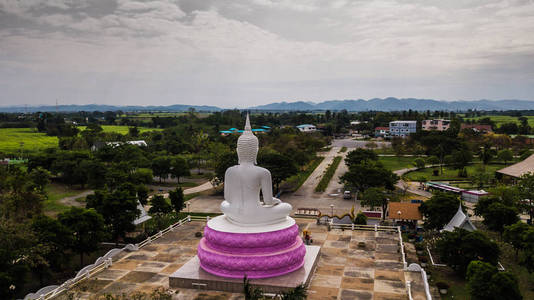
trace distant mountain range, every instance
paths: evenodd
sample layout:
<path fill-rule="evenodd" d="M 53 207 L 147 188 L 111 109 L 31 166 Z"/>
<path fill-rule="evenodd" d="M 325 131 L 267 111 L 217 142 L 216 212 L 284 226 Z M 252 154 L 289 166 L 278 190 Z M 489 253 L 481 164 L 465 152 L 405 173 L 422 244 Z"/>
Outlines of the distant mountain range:
<path fill-rule="evenodd" d="M 412 110 L 423 111 L 428 110 L 461 111 L 465 111 L 469 109 L 484 110 L 525 110 L 534 109 L 534 101 L 522 100 L 494 100 L 456 101 L 442 101 L 430 99 L 422 99 L 408 98 L 400 99 L 391 97 L 383 99 L 377 98 L 366 100 L 361 99 L 355 100 L 333 100 L 316 103 L 302 101 L 289 103 L 285 102 L 267 104 L 250 108 L 250 109 L 280 111 L 315 111 L 334 110 L 361 111 L 393 111 Z"/>
<path fill-rule="evenodd" d="M 534 110 L 534 101 L 522 100 L 486 100 L 464 101 L 444 101 L 429 99 L 425 99 L 405 98 L 401 99 L 390 97 L 384 99 L 376 98 L 368 100 L 359 99 L 357 100 L 331 100 L 318 103 L 301 101 L 293 102 L 285 102 L 273 103 L 247 108 L 251 110 L 272 111 L 323 111 L 328 110 L 337 111 L 341 110 L 354 111 L 393 111 L 412 110 L 423 111 L 428 110 L 461 111 L 465 111 L 469 109 L 490 111 L 493 110 Z M 0 112 L 27 112 L 48 111 L 52 112 L 57 110 L 63 112 L 86 111 L 114 111 L 118 110 L 127 111 L 162 111 L 183 112 L 193 108 L 197 111 L 211 112 L 224 110 L 224 108 L 213 106 L 202 106 L 179 104 L 167 106 L 115 106 L 107 105 L 91 104 L 89 105 L 61 105 L 56 108 L 56 106 L 10 106 L 0 107 Z"/>

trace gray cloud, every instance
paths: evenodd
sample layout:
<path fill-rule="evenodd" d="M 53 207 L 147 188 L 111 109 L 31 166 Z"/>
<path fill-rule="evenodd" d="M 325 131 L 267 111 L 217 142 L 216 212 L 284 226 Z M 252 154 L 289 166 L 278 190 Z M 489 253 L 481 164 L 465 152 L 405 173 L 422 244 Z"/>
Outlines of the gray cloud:
<path fill-rule="evenodd" d="M 534 99 L 534 1 L 528 1 L 414 1 L 392 0 L 374 1 L 216 0 L 90 1 L 0 0 L 0 105 L 53 103 L 57 97 L 65 103 L 155 104 L 198 103 L 231 107 L 242 107 L 277 100 L 312 100 L 383 97 L 388 96 L 449 99 L 502 98 Z"/>

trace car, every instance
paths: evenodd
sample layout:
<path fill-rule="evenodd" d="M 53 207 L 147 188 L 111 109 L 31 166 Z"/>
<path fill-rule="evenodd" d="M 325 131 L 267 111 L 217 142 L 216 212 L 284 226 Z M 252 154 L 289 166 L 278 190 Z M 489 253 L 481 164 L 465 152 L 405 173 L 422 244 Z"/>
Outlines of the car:
<path fill-rule="evenodd" d="M 350 191 L 345 191 L 343 195 L 343 199 L 350 199 L 352 198 L 351 193 Z"/>

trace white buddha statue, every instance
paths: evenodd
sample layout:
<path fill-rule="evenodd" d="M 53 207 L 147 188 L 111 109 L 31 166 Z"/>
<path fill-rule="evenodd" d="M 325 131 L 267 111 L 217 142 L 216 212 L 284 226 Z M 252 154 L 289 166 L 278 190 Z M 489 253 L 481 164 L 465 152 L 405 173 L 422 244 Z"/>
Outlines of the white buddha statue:
<path fill-rule="evenodd" d="M 292 206 L 287 203 L 283 203 L 278 199 L 273 197 L 271 175 L 270 170 L 256 166 L 256 160 L 259 147 L 259 143 L 257 138 L 252 132 L 248 114 L 246 118 L 245 130 L 239 138 L 237 143 L 238 165 L 228 168 L 225 173 L 224 196 L 225 200 L 221 204 L 221 209 L 229 221 L 238 225 L 261 225 L 272 224 L 285 221 L 292 210 Z M 262 193 L 264 204 L 260 203 L 260 189 Z"/>

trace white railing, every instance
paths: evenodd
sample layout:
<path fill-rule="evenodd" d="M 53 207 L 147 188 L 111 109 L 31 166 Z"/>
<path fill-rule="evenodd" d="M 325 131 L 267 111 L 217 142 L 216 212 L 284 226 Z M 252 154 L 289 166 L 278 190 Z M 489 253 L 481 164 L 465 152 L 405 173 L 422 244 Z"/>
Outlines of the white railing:
<path fill-rule="evenodd" d="M 410 281 L 406 281 L 406 286 L 407 292 L 409 299 L 409 300 L 413 300 L 413 298 L 411 290 L 411 283 Z"/>
<path fill-rule="evenodd" d="M 425 270 L 419 265 L 415 263 L 411 263 L 406 270 L 408 271 L 415 272 L 420 272 L 425 291 L 425 293 L 427 300 L 432 300 L 432 297 L 430 293 L 430 287 L 428 283 L 428 278 Z M 409 293 L 411 293 L 411 282 L 409 286 L 407 283 L 407 288 Z M 410 294 L 409 296 L 411 300 L 412 299 Z"/>
<path fill-rule="evenodd" d="M 445 264 L 441 264 L 435 263 L 435 262 L 432 255 L 430 250 L 428 246 L 427 247 L 427 252 L 428 252 L 431 263 L 434 266 L 440 267 L 444 267 L 447 265 Z"/>
<path fill-rule="evenodd" d="M 136 251 L 178 227 L 192 220 L 200 220 L 196 217 L 187 216 L 186 218 L 182 219 L 163 230 L 134 245 L 135 244 L 129 244 L 120 249 L 116 248 L 109 251 L 103 256 L 98 258 L 94 263 L 86 266 L 79 271 L 74 278 L 68 280 L 60 285 L 54 285 L 43 287 L 36 292 L 27 294 L 24 298 L 24 300 L 35 299 L 43 300 L 47 299 L 51 299 L 69 289 L 75 285 L 87 279 L 112 265 L 113 261 L 113 257 L 124 251 Z M 210 218 L 201 217 L 203 221 Z"/>
<path fill-rule="evenodd" d="M 397 228 L 399 239 L 400 249 L 402 258 L 403 268 L 405 271 L 407 268 L 406 256 L 405 254 L 403 241 L 402 236 L 401 227 L 399 226 L 397 226 Z"/>

